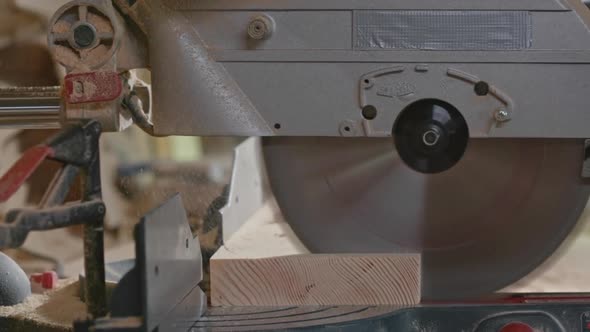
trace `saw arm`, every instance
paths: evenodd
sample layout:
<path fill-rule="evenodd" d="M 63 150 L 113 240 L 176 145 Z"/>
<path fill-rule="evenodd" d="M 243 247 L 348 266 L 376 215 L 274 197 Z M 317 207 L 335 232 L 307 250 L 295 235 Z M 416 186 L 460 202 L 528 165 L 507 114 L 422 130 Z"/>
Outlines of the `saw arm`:
<path fill-rule="evenodd" d="M 108 131 L 123 130 L 131 124 L 132 116 L 123 105 L 124 98 L 138 86 L 146 86 L 126 74 L 130 69 L 149 68 L 153 76 L 153 97 L 142 98 L 154 135 L 390 137 L 396 118 L 414 102 L 430 98 L 447 102 L 464 115 L 471 138 L 589 138 L 586 87 L 583 83 L 590 71 L 590 13 L 580 0 L 511 1 L 508 6 L 502 1 L 458 1 L 451 4 L 407 1 L 381 1 L 376 11 L 370 2 L 364 5 L 346 2 L 335 4 L 327 0 L 281 6 L 260 1 L 248 1 L 238 6 L 231 0 L 213 3 L 166 0 L 111 1 L 71 1 L 57 12 L 49 25 L 48 44 L 56 60 L 65 67 L 70 76 L 84 74 L 74 84 L 75 91 L 69 91 L 66 80 L 59 114 L 62 123 L 96 119 Z M 382 20 L 406 24 L 387 26 L 382 33 L 363 23 Z M 423 36 L 406 34 L 416 27 L 433 30 Z M 28 118 L 46 117 L 36 109 Z M 452 31 L 470 31 L 470 36 Z M 24 98 L 36 99 L 21 91 Z M 108 90 L 121 84 L 121 90 Z M 489 25 L 477 25 L 485 19 Z"/>

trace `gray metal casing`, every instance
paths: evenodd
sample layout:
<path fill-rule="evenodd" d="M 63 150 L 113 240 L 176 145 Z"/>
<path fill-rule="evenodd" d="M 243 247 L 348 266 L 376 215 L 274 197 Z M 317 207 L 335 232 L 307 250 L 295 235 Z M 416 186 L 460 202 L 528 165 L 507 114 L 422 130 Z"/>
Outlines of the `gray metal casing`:
<path fill-rule="evenodd" d="M 412 102 L 425 98 L 443 99 L 457 107 L 468 121 L 471 137 L 526 137 L 571 138 L 590 137 L 587 95 L 590 91 L 590 30 L 590 12 L 580 0 L 459 0 L 447 1 L 425 0 L 376 0 L 372 1 L 338 0 L 247 1 L 231 0 L 143 0 L 134 6 L 150 8 L 150 17 L 144 21 L 150 41 L 150 57 L 153 75 L 154 110 L 153 118 L 156 134 L 266 136 L 333 136 L 388 137 L 399 113 Z M 436 11 L 452 11 L 464 13 L 498 12 L 525 13 L 530 14 L 531 43 L 520 49 L 480 49 L 468 45 L 461 50 L 400 48 L 355 49 L 355 14 L 359 11 L 432 13 Z M 261 15 L 268 15 L 277 23 L 271 37 L 265 40 L 248 39 L 248 22 Z M 491 90 L 488 96 L 476 96 L 473 85 L 481 80 L 490 84 Z M 378 110 L 377 118 L 370 121 L 363 119 L 361 112 L 364 105 L 374 105 Z M 501 124 L 494 119 L 495 112 L 507 108 L 511 113 L 511 121 Z M 421 21 L 418 17 L 414 24 L 418 28 Z M 371 78 L 369 89 L 365 80 Z"/>

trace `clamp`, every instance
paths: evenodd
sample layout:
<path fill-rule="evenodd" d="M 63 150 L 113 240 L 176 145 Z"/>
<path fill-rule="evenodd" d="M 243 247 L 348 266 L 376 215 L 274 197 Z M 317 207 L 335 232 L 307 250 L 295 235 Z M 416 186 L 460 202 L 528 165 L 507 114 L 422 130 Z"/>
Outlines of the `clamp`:
<path fill-rule="evenodd" d="M 38 209 L 16 209 L 8 212 L 4 224 L 0 224 L 0 248 L 15 248 L 22 245 L 30 231 L 43 231 L 75 225 L 84 225 L 84 249 L 85 271 L 88 281 L 85 288 L 88 310 L 96 318 L 106 315 L 106 289 L 105 285 L 103 227 L 106 208 L 102 200 L 99 155 L 99 140 L 102 130 L 101 125 L 94 120 L 86 123 L 69 127 L 44 144 L 29 149 L 0 179 L 0 203 L 7 201 L 25 182 L 46 159 L 54 160 L 63 164 L 47 190 Z M 75 184 L 79 174 L 83 176 L 83 196 L 81 201 L 64 204 L 71 187 Z"/>

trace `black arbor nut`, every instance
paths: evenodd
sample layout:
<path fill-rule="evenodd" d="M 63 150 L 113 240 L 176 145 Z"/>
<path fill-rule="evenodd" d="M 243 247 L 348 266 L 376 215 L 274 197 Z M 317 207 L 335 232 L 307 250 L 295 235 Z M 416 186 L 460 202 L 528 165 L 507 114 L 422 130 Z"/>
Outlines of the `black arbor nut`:
<path fill-rule="evenodd" d="M 465 153 L 469 139 L 469 131 L 466 121 L 459 111 L 452 105 L 443 101 L 434 99 L 423 99 L 411 104 L 402 111 L 394 125 L 393 134 L 397 151 L 402 160 L 411 168 L 422 173 L 431 174 L 444 172 L 458 163 Z"/>

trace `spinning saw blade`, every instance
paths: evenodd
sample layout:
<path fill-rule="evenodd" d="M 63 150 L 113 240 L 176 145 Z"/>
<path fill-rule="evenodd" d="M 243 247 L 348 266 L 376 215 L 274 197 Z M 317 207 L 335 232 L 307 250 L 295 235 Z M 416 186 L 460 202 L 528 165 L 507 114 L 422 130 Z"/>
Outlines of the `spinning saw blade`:
<path fill-rule="evenodd" d="M 391 139 L 353 138 L 266 138 L 263 146 L 269 177 L 275 195 L 285 217 L 302 241 L 314 253 L 358 253 L 423 252 L 423 298 L 428 299 L 451 299 L 481 296 L 505 287 L 527 275 L 549 257 L 571 232 L 588 199 L 588 187 L 580 175 L 583 159 L 584 143 L 578 140 L 494 139 L 471 139 L 461 159 L 447 170 L 433 174 L 415 171 L 406 158 L 400 158 L 400 147 Z"/>

